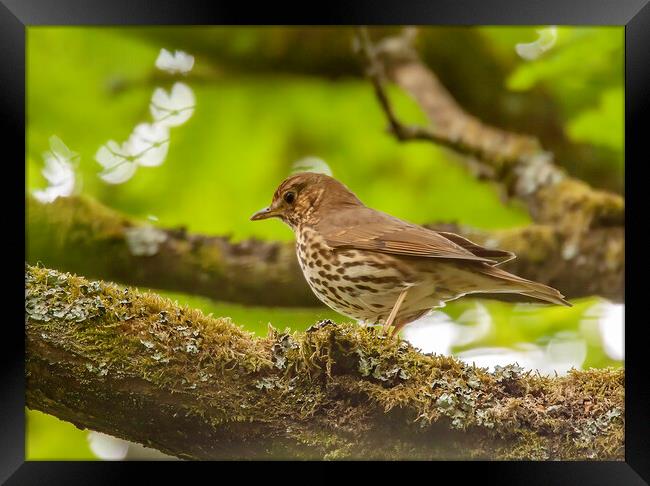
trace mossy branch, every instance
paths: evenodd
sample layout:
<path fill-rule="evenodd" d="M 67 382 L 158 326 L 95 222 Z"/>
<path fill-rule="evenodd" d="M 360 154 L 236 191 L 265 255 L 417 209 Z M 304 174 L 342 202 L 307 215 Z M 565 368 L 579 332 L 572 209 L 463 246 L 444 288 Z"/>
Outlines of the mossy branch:
<path fill-rule="evenodd" d="M 563 168 L 554 163 L 553 154 L 544 150 L 536 137 L 493 127 L 465 111 L 429 67 L 423 63 L 412 45 L 417 32 L 414 28 L 404 29 L 401 35 L 386 37 L 375 44 L 371 41 L 366 28 L 358 29 L 358 39 L 367 69 L 367 74 L 372 83 L 379 103 L 386 115 L 390 130 L 400 141 L 425 140 L 451 149 L 463 155 L 478 177 L 499 182 L 508 197 L 516 197 L 526 204 L 532 217 L 537 223 L 552 225 L 575 247 L 592 228 L 613 227 L 623 228 L 624 223 L 624 200 L 620 195 L 592 188 L 583 181 L 570 177 Z M 385 86 L 390 80 L 412 96 L 427 116 L 431 124 L 424 126 L 406 125 L 400 121 L 391 104 Z"/>
<path fill-rule="evenodd" d="M 455 358 L 422 354 L 405 342 L 382 338 L 372 329 L 350 324 L 318 323 L 304 333 L 282 333 L 272 329 L 266 338 L 256 338 L 225 318 L 211 318 L 156 296 L 41 268 L 26 266 L 26 351 L 27 405 L 85 428 L 100 431 L 186 459 L 278 458 L 353 459 L 624 459 L 624 371 L 620 369 L 572 371 L 565 377 L 545 378 L 509 365 L 492 373 L 460 363 Z"/>

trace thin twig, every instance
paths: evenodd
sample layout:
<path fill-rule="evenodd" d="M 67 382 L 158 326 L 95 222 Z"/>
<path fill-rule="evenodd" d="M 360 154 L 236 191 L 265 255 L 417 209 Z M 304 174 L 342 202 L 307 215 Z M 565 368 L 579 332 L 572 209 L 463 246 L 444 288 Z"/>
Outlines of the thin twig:
<path fill-rule="evenodd" d="M 432 128 L 414 125 L 405 125 L 398 118 L 390 101 L 387 93 L 385 87 L 387 81 L 384 66 L 379 60 L 376 48 L 371 41 L 368 31 L 366 27 L 358 27 L 357 32 L 359 46 L 367 62 L 366 73 L 373 85 L 376 96 L 386 116 L 389 123 L 389 131 L 393 133 L 400 141 L 415 140 L 428 140 L 469 155 L 475 155 L 474 151 L 467 147 L 459 145 L 446 138 L 436 134 Z"/>

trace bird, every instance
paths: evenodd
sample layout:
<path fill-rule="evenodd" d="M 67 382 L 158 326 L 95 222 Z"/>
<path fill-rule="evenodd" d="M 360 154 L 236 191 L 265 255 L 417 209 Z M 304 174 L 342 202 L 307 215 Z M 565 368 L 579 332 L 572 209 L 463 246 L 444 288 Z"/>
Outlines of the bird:
<path fill-rule="evenodd" d="M 380 325 L 387 334 L 396 335 L 403 327 L 448 302 L 468 294 L 517 294 L 531 300 L 567 306 L 572 306 L 558 290 L 544 284 L 525 279 L 503 270 L 499 265 L 516 257 L 512 252 L 482 246 L 454 233 L 437 231 L 403 220 L 367 206 L 341 182 L 325 174 L 312 172 L 299 172 L 288 177 L 277 187 L 270 205 L 250 216 L 252 221 L 277 218 L 288 224 L 295 234 L 297 259 L 306 281 L 318 299 L 338 313 L 364 323 Z"/>

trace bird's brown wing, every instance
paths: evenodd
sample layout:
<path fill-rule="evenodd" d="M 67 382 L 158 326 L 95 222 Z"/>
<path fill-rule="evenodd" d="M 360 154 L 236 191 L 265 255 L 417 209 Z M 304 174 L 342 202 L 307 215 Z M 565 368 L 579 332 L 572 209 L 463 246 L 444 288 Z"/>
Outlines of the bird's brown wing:
<path fill-rule="evenodd" d="M 515 254 L 508 251 L 484 247 L 454 233 L 440 231 L 437 233 L 468 250 L 474 255 L 491 259 L 496 260 L 498 265 L 509 261 L 517 257 Z"/>
<path fill-rule="evenodd" d="M 439 233 L 414 224 L 409 223 L 366 207 L 362 208 L 357 208 L 351 211 L 343 211 L 320 223 L 318 229 L 329 246 L 342 249 L 347 248 L 359 249 L 406 256 L 451 259 L 484 262 L 493 265 L 497 263 L 494 259 L 487 258 L 488 255 L 476 255 L 470 249 Z M 483 248 L 472 243 L 470 247 Z M 468 243 L 470 241 L 458 237 Z"/>

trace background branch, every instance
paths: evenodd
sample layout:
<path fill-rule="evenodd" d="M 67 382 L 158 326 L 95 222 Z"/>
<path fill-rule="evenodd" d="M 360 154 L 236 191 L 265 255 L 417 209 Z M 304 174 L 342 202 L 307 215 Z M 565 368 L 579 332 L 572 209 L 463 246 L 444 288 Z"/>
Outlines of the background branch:
<path fill-rule="evenodd" d="M 384 38 L 376 44 L 371 41 L 367 31 L 362 27 L 356 35 L 366 63 L 366 73 L 372 82 L 379 102 L 386 114 L 390 129 L 399 140 L 427 140 L 452 149 L 469 157 L 472 164 L 480 168 L 479 172 L 482 178 L 488 178 L 500 183 L 509 197 L 516 197 L 525 202 L 533 219 L 539 223 L 554 225 L 564 236 L 569 249 L 580 245 L 580 239 L 592 228 L 616 226 L 622 227 L 624 223 L 624 200 L 619 195 L 591 188 L 588 184 L 567 175 L 566 171 L 555 164 L 551 153 L 544 151 L 536 138 L 495 128 L 464 111 L 438 79 L 432 70 L 423 63 L 411 45 L 415 36 L 415 28 L 404 29 L 401 35 Z M 394 82 L 415 99 L 431 122 L 429 126 L 408 126 L 399 121 L 390 103 L 385 87 L 387 81 Z"/>
<path fill-rule="evenodd" d="M 140 286 L 176 291 L 209 297 L 217 300 L 262 305 L 287 306 L 312 306 L 320 304 L 305 282 L 296 260 L 293 244 L 247 240 L 236 243 L 225 237 L 190 234 L 183 229 L 159 229 L 131 219 L 87 197 L 59 198 L 51 204 L 43 204 L 30 197 L 28 201 L 27 231 L 29 235 L 27 257 L 30 263 L 41 263 L 51 267 L 92 277 Z"/>
<path fill-rule="evenodd" d="M 458 26 L 437 26 L 420 29 L 417 41 L 422 60 L 431 67 L 444 85 L 453 87 L 454 96 L 469 112 L 495 125 L 510 129 L 525 126 L 530 133 L 535 133 L 547 148 L 558 156 L 558 162 L 575 176 L 599 187 L 622 192 L 622 173 L 612 168 L 611 159 L 616 155 L 604 149 L 594 150 L 594 146 L 569 140 L 564 130 L 565 116 L 556 100 L 545 87 L 539 86 L 524 92 L 517 92 L 504 88 L 506 81 L 516 67 L 516 57 L 503 56 L 493 49 L 489 38 L 481 29 Z M 291 27 L 250 28 L 179 27 L 173 31 L 150 29 L 133 29 L 130 34 L 157 45 L 173 45 L 198 55 L 202 59 L 190 76 L 191 84 L 221 82 L 229 77 L 224 73 L 236 73 L 241 76 L 311 75 L 329 79 L 351 79 L 359 76 L 358 59 L 350 48 L 350 38 L 354 33 L 354 27 Z M 154 78 L 135 80 L 114 78 L 109 85 L 113 90 L 124 89 L 143 83 L 151 84 Z M 396 34 L 399 28 L 373 26 L 368 29 L 377 39 Z M 477 85 L 491 88 L 477 90 Z M 461 55 L 464 62 L 458 62 Z"/>
<path fill-rule="evenodd" d="M 27 202 L 27 258 L 30 263 L 41 263 L 53 268 L 132 285 L 176 291 L 205 296 L 218 300 L 249 304 L 279 306 L 307 306 L 320 305 L 307 285 L 297 263 L 293 243 L 267 242 L 252 240 L 233 242 L 227 237 L 190 234 L 182 230 L 156 228 L 133 220 L 86 197 L 60 198 L 50 204 L 42 204 L 30 196 Z M 432 224 L 432 228 L 456 232 L 479 243 L 516 252 L 517 258 L 503 267 L 520 275 L 552 285 L 571 298 L 598 295 L 618 301 L 623 299 L 624 232 L 622 227 L 591 228 L 568 253 L 565 237 L 556 227 L 548 225 L 533 225 L 522 228 L 486 231 L 446 224 Z"/>
<path fill-rule="evenodd" d="M 381 338 L 370 328 L 321 322 L 302 334 L 282 334 L 272 330 L 265 339 L 256 339 L 226 319 L 211 319 L 194 310 L 178 307 L 160 297 L 28 265 L 26 272 L 26 365 L 28 406 L 84 427 L 143 444 L 186 459 L 260 458 L 463 459 L 623 459 L 624 370 L 571 371 L 566 377 L 543 378 L 510 365 L 491 373 L 465 365 L 451 357 L 423 355 L 406 343 Z"/>

